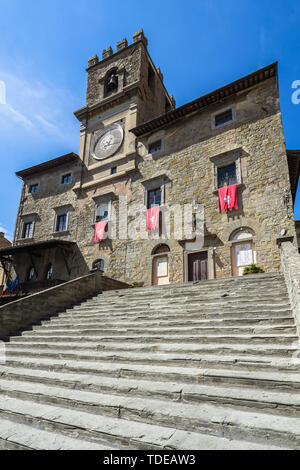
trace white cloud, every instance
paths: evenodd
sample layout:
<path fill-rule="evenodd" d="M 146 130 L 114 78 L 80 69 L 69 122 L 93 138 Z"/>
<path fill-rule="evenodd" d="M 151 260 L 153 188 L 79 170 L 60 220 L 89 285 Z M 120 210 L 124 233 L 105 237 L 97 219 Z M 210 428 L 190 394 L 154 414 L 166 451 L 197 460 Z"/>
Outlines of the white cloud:
<path fill-rule="evenodd" d="M 10 241 L 14 240 L 13 239 L 13 233 L 10 231 L 5 227 L 1 224 L 0 225 L 0 232 L 3 232 L 5 237 L 6 238 Z"/>
<path fill-rule="evenodd" d="M 7 135 L 15 135 L 21 128 L 23 133 L 29 134 L 37 137 L 40 135 L 54 137 L 65 143 L 74 142 L 77 130 L 70 110 L 74 103 L 74 98 L 69 90 L 63 89 L 57 86 L 39 81 L 30 81 L 18 76 L 0 70 L 0 80 L 5 84 L 6 92 L 6 104 L 0 105 L 0 120 L 1 128 Z M 15 127 L 17 123 L 19 127 Z"/>

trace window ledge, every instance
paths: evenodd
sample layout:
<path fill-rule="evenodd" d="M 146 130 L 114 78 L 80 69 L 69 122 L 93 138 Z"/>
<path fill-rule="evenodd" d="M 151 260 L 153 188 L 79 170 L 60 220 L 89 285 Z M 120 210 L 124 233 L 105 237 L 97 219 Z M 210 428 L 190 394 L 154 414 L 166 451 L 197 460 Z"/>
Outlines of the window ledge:
<path fill-rule="evenodd" d="M 55 236 L 61 236 L 68 235 L 70 234 L 69 230 L 64 230 L 66 231 L 61 231 L 53 232 L 52 235 Z"/>
<path fill-rule="evenodd" d="M 244 183 L 238 183 L 237 185 L 236 183 L 237 189 L 242 188 L 240 189 L 245 189 L 245 187 L 246 187 Z M 218 196 L 218 188 L 217 190 L 213 190 L 213 194 L 217 196 Z"/>

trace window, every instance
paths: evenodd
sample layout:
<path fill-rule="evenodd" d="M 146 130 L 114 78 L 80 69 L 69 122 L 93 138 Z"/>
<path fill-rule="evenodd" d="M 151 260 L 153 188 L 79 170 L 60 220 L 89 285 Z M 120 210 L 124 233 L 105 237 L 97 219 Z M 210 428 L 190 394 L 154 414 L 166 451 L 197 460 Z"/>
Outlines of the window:
<path fill-rule="evenodd" d="M 103 259 L 99 259 L 95 261 L 94 260 L 92 267 L 93 269 L 97 269 L 99 271 L 104 272 L 104 261 Z"/>
<path fill-rule="evenodd" d="M 29 192 L 30 194 L 34 194 L 34 193 L 38 192 L 39 186 L 39 184 L 33 184 L 29 186 Z"/>
<path fill-rule="evenodd" d="M 45 280 L 49 280 L 52 279 L 53 273 L 53 265 L 50 263 L 47 267 L 45 275 Z"/>
<path fill-rule="evenodd" d="M 161 188 L 155 188 L 157 189 L 149 190 L 148 193 L 147 208 L 149 209 L 157 205 L 161 205 Z"/>
<path fill-rule="evenodd" d="M 161 140 L 159 140 L 150 144 L 149 145 L 149 152 L 150 154 L 154 154 L 160 152 L 162 149 L 162 144 Z"/>
<path fill-rule="evenodd" d="M 149 63 L 148 72 L 148 85 L 150 89 L 154 92 L 155 86 L 155 73 L 151 65 Z"/>
<path fill-rule="evenodd" d="M 66 184 L 70 184 L 72 181 L 72 177 L 71 173 L 70 173 L 63 175 L 61 180 L 61 184 L 65 185 Z"/>
<path fill-rule="evenodd" d="M 111 173 L 112 175 L 117 173 L 117 167 L 113 167 L 112 169 L 111 167 Z"/>
<path fill-rule="evenodd" d="M 117 71 L 114 71 L 110 73 L 105 83 L 105 94 L 108 94 L 118 90 L 118 76 L 116 72 Z"/>
<path fill-rule="evenodd" d="M 229 122 L 233 120 L 233 115 L 232 108 L 229 109 L 216 115 L 215 118 L 215 127 L 218 127 Z"/>
<path fill-rule="evenodd" d="M 235 163 L 224 167 L 218 168 L 217 172 L 218 180 L 218 188 L 223 188 L 221 187 L 232 185 L 237 183 L 236 172 L 236 167 Z"/>
<path fill-rule="evenodd" d="M 57 215 L 56 224 L 55 232 L 62 232 L 67 230 L 67 214 L 60 214 L 62 215 Z"/>
<path fill-rule="evenodd" d="M 101 203 L 97 205 L 96 204 L 95 217 L 95 221 L 98 222 L 106 220 L 108 220 L 109 214 L 109 203 Z"/>
<path fill-rule="evenodd" d="M 35 274 L 35 270 L 33 266 L 31 266 L 28 270 L 26 279 L 27 281 L 31 281 L 36 277 Z"/>
<path fill-rule="evenodd" d="M 153 255 L 154 255 L 170 252 L 170 249 L 168 245 L 164 244 L 161 244 L 159 245 L 153 249 L 152 254 Z"/>
<path fill-rule="evenodd" d="M 22 238 L 26 239 L 34 237 L 33 236 L 33 222 L 25 222 L 23 226 L 23 231 Z"/>

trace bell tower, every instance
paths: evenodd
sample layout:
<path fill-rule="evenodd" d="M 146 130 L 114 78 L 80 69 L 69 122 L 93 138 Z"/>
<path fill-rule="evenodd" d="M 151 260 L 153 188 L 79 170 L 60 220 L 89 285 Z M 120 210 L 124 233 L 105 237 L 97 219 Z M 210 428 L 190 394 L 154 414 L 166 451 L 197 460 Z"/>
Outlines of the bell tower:
<path fill-rule="evenodd" d="M 87 82 L 86 105 L 73 113 L 81 123 L 79 155 L 85 165 L 81 181 L 78 184 L 80 188 L 91 187 L 106 180 L 115 179 L 135 169 L 136 151 L 136 142 L 135 137 L 129 130 L 140 124 L 161 115 L 175 107 L 175 102 L 169 95 L 163 83 L 163 76 L 159 67 L 155 67 L 147 50 L 148 42 L 142 29 L 133 35 L 133 43 L 129 45 L 126 38 L 117 43 L 116 52 L 110 46 L 102 51 L 102 60 L 96 55 L 89 59 L 87 71 L 88 76 Z"/>

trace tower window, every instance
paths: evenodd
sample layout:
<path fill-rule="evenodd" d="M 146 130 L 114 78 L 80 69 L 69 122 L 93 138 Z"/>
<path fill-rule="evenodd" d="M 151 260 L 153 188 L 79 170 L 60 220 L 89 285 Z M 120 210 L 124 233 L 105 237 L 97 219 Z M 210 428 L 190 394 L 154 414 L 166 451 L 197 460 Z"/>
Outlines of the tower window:
<path fill-rule="evenodd" d="M 117 167 L 113 167 L 112 169 L 111 167 L 111 173 L 112 175 L 117 173 Z"/>
<path fill-rule="evenodd" d="M 105 90 L 106 94 L 108 94 L 118 90 L 118 74 L 117 76 L 116 72 L 112 72 L 108 77 L 105 84 Z"/>
<path fill-rule="evenodd" d="M 154 154 L 160 152 L 162 149 L 162 144 L 161 140 L 159 140 L 150 144 L 149 145 L 149 152 L 150 154 Z"/>
<path fill-rule="evenodd" d="M 155 73 L 151 65 L 149 63 L 148 72 L 148 85 L 150 89 L 154 92 L 155 86 Z"/>

